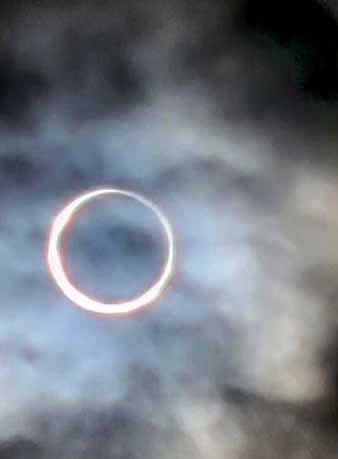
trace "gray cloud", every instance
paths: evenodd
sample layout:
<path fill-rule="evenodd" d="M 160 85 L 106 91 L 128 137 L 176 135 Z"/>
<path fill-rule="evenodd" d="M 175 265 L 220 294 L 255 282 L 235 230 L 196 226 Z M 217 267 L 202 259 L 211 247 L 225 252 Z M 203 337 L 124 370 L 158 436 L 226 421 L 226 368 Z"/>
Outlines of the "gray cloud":
<path fill-rule="evenodd" d="M 337 229 L 336 105 L 307 96 L 298 85 L 298 66 L 289 51 L 242 25 L 242 2 L 230 2 L 224 8 L 217 2 L 170 2 L 165 6 L 150 2 L 105 2 L 99 6 L 76 2 L 71 6 L 17 4 L 16 10 L 4 9 L 0 101 L 0 183 L 1 188 L 0 247 L 1 361 L 0 458 L 95 458 L 126 457 L 295 458 L 312 457 L 330 459 L 338 456 L 335 435 L 337 398 L 336 317 Z M 108 319 L 85 313 L 72 305 L 56 289 L 47 272 L 44 257 L 48 227 L 55 212 L 77 192 L 102 184 L 120 185 L 144 193 L 160 205 L 173 222 L 178 244 L 177 274 L 165 296 L 149 310 L 126 319 Z M 160 264 L 159 227 L 141 208 L 112 201 L 88 214 L 75 229 L 69 249 L 77 275 L 105 295 L 125 295 L 147 283 Z"/>

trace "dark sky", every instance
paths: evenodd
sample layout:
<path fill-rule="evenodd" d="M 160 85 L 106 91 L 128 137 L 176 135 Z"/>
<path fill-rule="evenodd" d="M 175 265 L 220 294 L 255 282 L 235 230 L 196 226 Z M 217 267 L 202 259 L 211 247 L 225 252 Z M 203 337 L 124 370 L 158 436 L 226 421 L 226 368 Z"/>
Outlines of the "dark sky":
<path fill-rule="evenodd" d="M 337 459 L 338 362 L 337 357 L 338 299 L 338 9 L 334 1 L 276 0 L 61 1 L 3 0 L 0 7 L 0 192 L 0 459 L 313 459 Z M 144 194 L 160 206 L 172 222 L 178 243 L 177 273 L 164 297 L 149 309 L 127 318 L 100 317 L 75 308 L 55 287 L 47 271 L 44 255 L 50 222 L 56 211 L 77 193 L 101 185 L 121 186 Z M 67 257 L 77 280 L 91 292 L 108 297 L 125 297 L 142 289 L 158 271 L 163 256 L 158 223 L 139 206 L 109 199 L 87 210 L 69 238 Z"/>

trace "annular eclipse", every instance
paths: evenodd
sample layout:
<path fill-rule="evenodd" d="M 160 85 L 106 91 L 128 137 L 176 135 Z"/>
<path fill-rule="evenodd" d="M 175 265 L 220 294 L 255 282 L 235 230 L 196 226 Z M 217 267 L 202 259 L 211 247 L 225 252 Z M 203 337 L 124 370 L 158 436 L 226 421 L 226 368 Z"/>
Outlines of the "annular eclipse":
<path fill-rule="evenodd" d="M 123 315 L 131 313 L 146 307 L 158 300 L 169 283 L 174 270 L 175 246 L 173 231 L 168 219 L 159 207 L 150 200 L 135 192 L 117 188 L 100 188 L 83 193 L 65 205 L 57 214 L 53 219 L 48 237 L 47 250 L 47 264 L 52 277 L 59 288 L 68 299 L 78 306 L 88 311 L 110 315 Z M 65 231 L 69 230 L 76 214 L 92 201 L 103 196 L 118 196 L 133 199 L 151 211 L 157 218 L 161 225 L 166 243 L 166 256 L 159 275 L 149 287 L 139 295 L 123 301 L 109 302 L 104 302 L 89 296 L 76 286 L 72 282 L 64 266 L 64 256 L 62 242 Z"/>

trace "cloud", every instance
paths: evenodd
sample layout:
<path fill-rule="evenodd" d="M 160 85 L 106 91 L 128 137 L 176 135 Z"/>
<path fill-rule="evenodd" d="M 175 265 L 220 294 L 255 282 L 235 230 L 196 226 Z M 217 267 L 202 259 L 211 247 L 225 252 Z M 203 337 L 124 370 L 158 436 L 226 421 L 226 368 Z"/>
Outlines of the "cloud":
<path fill-rule="evenodd" d="M 297 64 L 290 53 L 244 20 L 244 3 L 230 1 L 223 9 L 218 2 L 187 1 L 162 5 L 152 2 L 115 2 L 30 5 L 4 10 L 4 39 L 2 43 L 0 176 L 1 189 L 0 246 L 0 348 L 1 364 L 0 456 L 50 457 L 205 457 L 239 459 L 246 457 L 301 457 L 314 450 L 317 458 L 330 459 L 336 456 L 337 445 L 331 429 L 337 421 L 329 409 L 336 404 L 335 383 L 336 316 L 335 274 L 338 261 L 336 245 L 338 214 L 334 204 L 337 192 L 336 153 L 337 146 L 335 102 L 314 99 L 299 86 Z M 177 274 L 163 299 L 146 312 L 123 320 L 108 319 L 87 314 L 70 304 L 55 287 L 48 274 L 44 257 L 47 233 L 53 214 L 76 193 L 100 185 L 119 185 L 146 194 L 163 209 L 173 223 L 178 245 Z M 74 229 L 69 251 L 76 274 L 105 295 L 126 294 L 146 283 L 159 266 L 160 256 L 157 224 L 140 208 L 113 201 L 89 211 Z"/>

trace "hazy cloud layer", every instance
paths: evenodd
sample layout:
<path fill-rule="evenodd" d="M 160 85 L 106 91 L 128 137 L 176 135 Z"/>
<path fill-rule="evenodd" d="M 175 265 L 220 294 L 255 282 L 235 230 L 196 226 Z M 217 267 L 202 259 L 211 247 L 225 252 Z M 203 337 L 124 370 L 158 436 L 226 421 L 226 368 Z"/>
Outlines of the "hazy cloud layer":
<path fill-rule="evenodd" d="M 274 19 L 269 11 L 265 27 L 244 2 L 171 1 L 166 3 L 126 1 L 122 2 L 39 2 L 4 2 L 1 24 L 0 65 L 0 235 L 0 362 L 0 458 L 225 458 L 320 458 L 337 458 L 337 318 L 338 230 L 337 109 L 334 84 L 330 81 L 330 91 L 323 91 L 326 72 L 309 70 L 321 65 L 300 21 L 295 27 L 294 39 L 281 39 L 268 27 Z M 163 209 L 173 223 L 178 243 L 177 273 L 164 298 L 148 310 L 124 320 L 98 317 L 72 306 L 55 287 L 47 273 L 44 256 L 51 217 L 74 194 L 101 184 L 123 186 L 145 194 Z M 109 199 L 86 213 L 69 240 L 69 258 L 77 278 L 93 292 L 112 297 L 138 291 L 158 270 L 162 259 L 160 229 L 156 221 L 139 206 Z M 338 39 L 338 27 L 330 15 L 327 29 L 324 16 L 318 27 L 319 36 L 330 28 L 331 40 Z M 329 70 L 334 53 L 322 59 Z M 263 0 L 256 6 L 265 12 Z"/>

